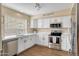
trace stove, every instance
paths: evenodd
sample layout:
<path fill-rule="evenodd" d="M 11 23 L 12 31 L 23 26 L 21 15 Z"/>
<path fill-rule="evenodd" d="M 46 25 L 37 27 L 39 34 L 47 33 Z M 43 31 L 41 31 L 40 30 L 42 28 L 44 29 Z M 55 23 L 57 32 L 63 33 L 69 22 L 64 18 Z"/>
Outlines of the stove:
<path fill-rule="evenodd" d="M 59 49 L 60 51 L 61 47 L 61 37 L 62 33 L 57 31 L 53 31 L 55 32 L 51 32 L 49 35 L 49 41 L 48 39 L 49 43 L 49 48 Z"/>

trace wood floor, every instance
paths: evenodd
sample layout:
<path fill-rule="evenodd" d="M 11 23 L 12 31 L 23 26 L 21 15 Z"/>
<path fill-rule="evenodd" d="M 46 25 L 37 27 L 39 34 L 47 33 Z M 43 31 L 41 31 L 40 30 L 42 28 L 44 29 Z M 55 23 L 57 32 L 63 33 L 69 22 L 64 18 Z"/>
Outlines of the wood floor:
<path fill-rule="evenodd" d="M 68 56 L 68 52 L 56 50 L 57 49 L 51 49 L 47 47 L 36 45 L 31 48 L 19 54 L 18 56 Z"/>

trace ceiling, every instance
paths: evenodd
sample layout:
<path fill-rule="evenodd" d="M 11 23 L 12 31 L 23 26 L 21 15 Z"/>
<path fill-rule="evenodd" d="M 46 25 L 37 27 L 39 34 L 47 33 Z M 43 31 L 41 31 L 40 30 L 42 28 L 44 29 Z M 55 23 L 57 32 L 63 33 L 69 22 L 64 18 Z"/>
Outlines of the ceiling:
<path fill-rule="evenodd" d="M 73 5 L 70 3 L 40 3 L 41 8 L 42 9 L 38 10 L 34 8 L 35 4 L 36 3 L 3 3 L 3 5 L 9 8 L 12 8 L 13 9 L 21 12 L 32 16 L 33 15 L 44 14 L 53 12 L 58 11 L 64 9 L 69 8 Z"/>

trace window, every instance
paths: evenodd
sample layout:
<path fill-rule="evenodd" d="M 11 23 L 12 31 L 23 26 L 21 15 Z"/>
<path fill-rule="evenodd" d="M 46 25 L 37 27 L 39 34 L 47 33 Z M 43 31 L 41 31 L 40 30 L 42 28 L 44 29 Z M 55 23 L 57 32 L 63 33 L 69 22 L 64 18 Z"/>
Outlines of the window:
<path fill-rule="evenodd" d="M 26 19 L 18 18 L 11 16 L 5 16 L 4 19 L 4 26 L 5 36 L 17 35 L 26 33 L 27 31 L 27 20 Z"/>

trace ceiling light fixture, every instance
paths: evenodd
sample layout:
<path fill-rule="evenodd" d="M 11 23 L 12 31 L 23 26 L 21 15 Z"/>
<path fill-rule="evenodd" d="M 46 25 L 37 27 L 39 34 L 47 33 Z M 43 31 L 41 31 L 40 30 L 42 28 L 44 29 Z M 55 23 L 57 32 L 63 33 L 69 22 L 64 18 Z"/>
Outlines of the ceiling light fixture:
<path fill-rule="evenodd" d="M 35 3 L 34 9 L 35 8 L 36 10 L 40 10 L 41 9 L 41 5 L 39 3 Z"/>

